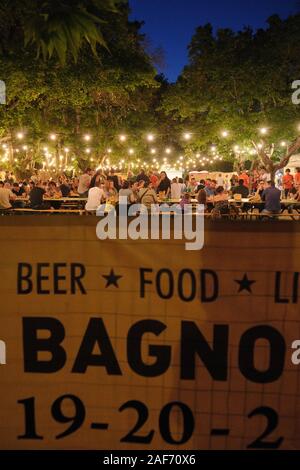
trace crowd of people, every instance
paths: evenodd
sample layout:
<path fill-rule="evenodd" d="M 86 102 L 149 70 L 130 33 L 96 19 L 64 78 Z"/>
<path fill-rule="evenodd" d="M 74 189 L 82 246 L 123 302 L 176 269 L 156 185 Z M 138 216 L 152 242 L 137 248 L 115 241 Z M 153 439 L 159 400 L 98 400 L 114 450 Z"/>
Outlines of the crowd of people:
<path fill-rule="evenodd" d="M 79 176 L 70 178 L 63 174 L 54 179 L 41 179 L 37 171 L 28 181 L 18 181 L 12 172 L 6 172 L 0 183 L 0 210 L 7 210 L 28 207 L 35 210 L 48 209 L 59 209 L 62 204 L 61 198 L 77 198 L 86 202 L 85 207 L 86 211 L 92 212 L 105 202 L 116 206 L 121 196 L 127 198 L 129 205 L 138 202 L 149 208 L 154 204 L 168 200 L 176 201 L 183 207 L 193 200 L 205 206 L 207 211 L 218 211 L 222 214 L 229 210 L 229 201 L 233 199 L 237 204 L 244 202 L 244 209 L 248 210 L 254 203 L 265 203 L 258 209 L 262 212 L 279 212 L 281 208 L 281 200 L 287 199 L 300 202 L 300 167 L 293 176 L 291 170 L 287 169 L 284 175 L 277 175 L 275 184 L 265 172 L 255 172 L 251 174 L 245 170 L 237 174 L 225 175 L 221 172 L 213 179 L 208 177 L 200 180 L 189 174 L 185 179 L 176 177 L 171 180 L 165 171 L 158 172 L 141 169 L 135 176 L 130 170 L 126 176 L 117 174 L 113 169 L 105 172 L 88 168 Z"/>

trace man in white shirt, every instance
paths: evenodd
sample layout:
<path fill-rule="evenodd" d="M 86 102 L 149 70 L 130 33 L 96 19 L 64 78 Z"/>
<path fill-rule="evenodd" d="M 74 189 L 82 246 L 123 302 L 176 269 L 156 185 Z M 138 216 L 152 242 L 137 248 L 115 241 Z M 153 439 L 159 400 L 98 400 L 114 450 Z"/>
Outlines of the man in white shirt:
<path fill-rule="evenodd" d="M 172 180 L 171 187 L 171 199 L 180 199 L 182 195 L 182 193 L 183 183 L 179 183 L 179 182 L 176 177 Z"/>
<path fill-rule="evenodd" d="M 86 204 L 85 209 L 87 211 L 96 211 L 101 204 L 104 199 L 104 192 L 102 188 L 98 186 L 96 186 L 88 190 L 88 200 Z M 100 181 L 98 184 L 101 185 Z"/>

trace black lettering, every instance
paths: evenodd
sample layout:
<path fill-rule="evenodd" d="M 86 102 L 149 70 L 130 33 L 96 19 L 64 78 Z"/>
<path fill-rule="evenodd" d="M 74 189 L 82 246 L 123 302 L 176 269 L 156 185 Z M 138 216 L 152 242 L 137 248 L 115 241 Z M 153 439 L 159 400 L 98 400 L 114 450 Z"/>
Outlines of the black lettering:
<path fill-rule="evenodd" d="M 81 280 L 82 280 L 85 275 L 85 267 L 83 264 L 79 263 L 71 263 L 71 293 L 74 294 L 76 293 L 76 286 L 82 294 L 86 294 L 86 291 L 84 286 Z"/>
<path fill-rule="evenodd" d="M 239 367 L 242 374 L 249 380 L 256 383 L 271 383 L 279 379 L 282 374 L 284 367 L 286 347 L 284 338 L 282 336 L 275 328 L 267 325 L 260 325 L 247 330 L 242 336 L 240 340 L 239 353 Z M 255 342 L 260 339 L 264 339 L 268 341 L 270 345 L 270 361 L 267 369 L 263 371 L 255 369 Z"/>
<path fill-rule="evenodd" d="M 32 268 L 31 264 L 25 263 L 19 263 L 18 265 L 17 278 L 17 293 L 22 295 L 31 293 L 33 288 L 33 284 L 31 279 L 32 273 Z"/>
<path fill-rule="evenodd" d="M 59 272 L 61 268 L 66 268 L 67 264 L 65 263 L 54 263 L 54 270 L 53 274 L 54 278 L 54 294 L 60 295 L 65 294 L 67 294 L 67 290 L 59 288 L 59 282 L 64 280 L 65 282 L 66 278 L 66 275 L 61 275 Z"/>
<path fill-rule="evenodd" d="M 289 302 L 290 301 L 286 298 L 282 298 L 281 295 L 281 277 L 282 273 L 280 272 L 276 272 L 275 283 L 275 303 L 288 304 Z"/>
<path fill-rule="evenodd" d="M 166 329 L 166 325 L 160 321 L 154 320 L 142 320 L 133 325 L 128 332 L 127 349 L 128 362 L 132 370 L 136 372 L 136 373 L 145 377 L 155 377 L 163 374 L 169 368 L 171 359 L 171 347 L 164 345 L 149 345 L 149 356 L 156 358 L 156 362 L 150 365 L 145 363 L 142 358 L 142 341 L 144 333 L 152 333 L 158 336 Z"/>
<path fill-rule="evenodd" d="M 297 273 L 294 273 L 293 288 L 293 293 L 292 300 L 294 304 L 297 304 L 298 300 L 298 292 L 299 276 L 299 272 L 295 272 Z"/>
<path fill-rule="evenodd" d="M 167 269 L 162 269 L 158 271 L 156 278 L 156 287 L 158 295 L 163 299 L 171 299 L 174 293 L 174 281 L 173 276 L 171 270 Z M 168 288 L 165 294 L 162 290 L 161 285 L 161 278 L 164 276 L 162 275 L 166 275 L 168 280 Z"/>
<path fill-rule="evenodd" d="M 152 273 L 153 271 L 152 269 L 142 268 L 140 268 L 140 297 L 143 298 L 145 297 L 145 285 L 151 285 L 152 283 L 152 281 L 145 278 L 145 274 L 148 273 Z"/>
<path fill-rule="evenodd" d="M 184 301 L 189 302 L 194 300 L 196 295 L 196 280 L 195 275 L 193 271 L 189 269 L 185 269 L 181 271 L 180 271 L 178 279 L 178 292 L 180 299 Z M 188 294 L 185 293 L 183 288 L 184 278 L 187 274 L 188 275 L 190 279 L 190 293 Z"/>
<path fill-rule="evenodd" d="M 218 299 L 219 289 L 218 275 L 213 271 L 211 270 L 201 270 L 200 272 L 201 294 L 201 302 L 204 303 L 209 303 L 213 302 Z M 210 294 L 208 294 L 207 290 L 208 278 L 211 277 L 212 285 L 212 290 Z"/>
<path fill-rule="evenodd" d="M 59 371 L 64 365 L 66 361 L 66 353 L 61 344 L 65 336 L 65 332 L 63 324 L 58 320 L 54 318 L 44 317 L 25 317 L 23 320 L 23 343 L 24 365 L 24 371 L 32 373 L 51 373 Z M 52 357 L 50 360 L 38 360 L 38 352 L 45 351 L 51 353 Z M 50 337 L 45 339 L 38 338 L 38 330 L 49 330 L 50 334 Z"/>
<path fill-rule="evenodd" d="M 49 280 L 49 275 L 42 275 L 42 270 L 45 268 L 47 268 L 51 265 L 48 263 L 38 263 L 37 266 L 37 294 L 44 295 L 50 294 L 50 290 L 42 288 L 42 282 L 48 280 Z"/>
<path fill-rule="evenodd" d="M 86 331 L 73 367 L 71 372 L 80 373 L 85 373 L 88 366 L 102 366 L 106 368 L 108 375 L 123 375 L 120 368 L 111 343 L 103 321 L 101 318 L 91 318 Z M 93 354 L 93 350 L 96 344 L 97 344 L 102 354 Z"/>
<path fill-rule="evenodd" d="M 184 321 L 183 320 L 181 328 L 181 379 L 190 380 L 194 380 L 196 364 L 195 358 L 196 354 L 200 357 L 213 379 L 219 381 L 227 381 L 228 356 L 228 349 L 229 327 L 226 325 L 215 325 L 213 332 L 213 344 L 212 348 L 194 322 Z"/>

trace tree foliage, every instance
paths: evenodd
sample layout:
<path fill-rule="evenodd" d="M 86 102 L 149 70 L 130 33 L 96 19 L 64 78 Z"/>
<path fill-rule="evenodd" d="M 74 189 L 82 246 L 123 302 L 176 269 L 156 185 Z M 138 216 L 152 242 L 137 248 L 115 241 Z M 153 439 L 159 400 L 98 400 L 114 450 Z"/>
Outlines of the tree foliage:
<path fill-rule="evenodd" d="M 252 142 L 259 143 L 261 139 L 259 129 L 265 126 L 268 130 L 268 136 L 263 143 L 267 155 L 267 145 L 275 145 L 271 157 L 276 160 L 285 157 L 285 150 L 277 144 L 283 140 L 291 142 L 297 134 L 297 124 L 299 125 L 299 107 L 292 104 L 292 82 L 300 77 L 300 15 L 294 15 L 283 21 L 277 16 L 269 17 L 267 29 L 254 32 L 249 27 L 236 33 L 229 29 L 219 29 L 215 35 L 210 24 L 197 28 L 189 47 L 189 63 L 184 69 L 176 84 L 170 87 L 163 100 L 162 110 L 182 128 L 187 128 L 194 133 L 194 138 L 188 149 L 206 151 L 210 145 L 216 144 L 221 152 L 229 159 L 237 158 L 233 151 L 233 145 L 245 148 L 245 159 L 252 148 Z M 226 139 L 222 138 L 225 129 L 230 133 Z"/>

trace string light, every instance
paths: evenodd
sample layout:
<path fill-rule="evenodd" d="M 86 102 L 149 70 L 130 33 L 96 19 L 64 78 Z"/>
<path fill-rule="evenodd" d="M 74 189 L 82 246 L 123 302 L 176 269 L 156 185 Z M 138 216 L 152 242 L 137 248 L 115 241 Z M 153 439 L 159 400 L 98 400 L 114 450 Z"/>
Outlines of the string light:
<path fill-rule="evenodd" d="M 191 139 L 191 133 L 187 132 L 183 134 L 185 135 L 183 136 L 186 141 L 187 139 L 187 141 Z"/>
<path fill-rule="evenodd" d="M 84 140 L 86 141 L 90 141 L 91 139 L 91 135 L 87 134 L 84 135 Z"/>
<path fill-rule="evenodd" d="M 19 140 L 23 139 L 24 137 L 24 133 L 22 132 L 18 132 L 17 135 L 16 135 Z"/>
<path fill-rule="evenodd" d="M 130 148 L 132 149 L 129 149 L 129 154 L 132 155 L 134 154 L 134 149 Z"/>
<path fill-rule="evenodd" d="M 156 154 L 156 149 L 152 148 L 151 150 L 151 154 Z"/>
<path fill-rule="evenodd" d="M 51 135 L 50 133 L 50 139 L 53 141 L 55 141 L 57 137 L 56 138 L 56 134 L 52 133 Z"/>
<path fill-rule="evenodd" d="M 171 149 L 170 148 L 166 148 L 165 153 L 170 154 L 171 154 Z"/>
<path fill-rule="evenodd" d="M 127 139 L 126 135 L 123 134 L 119 136 L 119 138 L 121 142 L 125 142 Z"/>
<path fill-rule="evenodd" d="M 221 133 L 222 137 L 224 137 L 225 138 L 229 136 L 229 132 L 226 130 L 222 131 L 222 135 Z"/>
<path fill-rule="evenodd" d="M 263 135 L 266 135 L 268 131 L 267 128 L 264 127 L 260 129 L 260 133 Z"/>
<path fill-rule="evenodd" d="M 149 134 L 147 135 L 147 139 L 149 142 L 153 142 L 154 140 L 154 135 L 153 134 Z"/>

